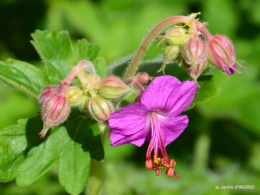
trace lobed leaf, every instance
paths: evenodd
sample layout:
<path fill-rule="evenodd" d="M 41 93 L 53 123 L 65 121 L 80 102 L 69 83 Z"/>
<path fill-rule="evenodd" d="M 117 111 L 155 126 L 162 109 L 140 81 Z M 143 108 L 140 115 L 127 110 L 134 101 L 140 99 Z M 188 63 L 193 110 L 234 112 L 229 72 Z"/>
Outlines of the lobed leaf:
<path fill-rule="evenodd" d="M 45 31 L 41 31 L 37 30 L 32 35 L 33 39 L 32 43 L 42 59 L 45 65 L 45 68 L 50 80 L 54 83 L 57 84 L 64 78 L 65 78 L 70 71 L 73 65 L 74 66 L 75 65 L 73 60 L 74 54 L 73 49 L 69 35 L 67 31 L 49 31 L 51 30 Z"/>
<path fill-rule="evenodd" d="M 59 160 L 59 171 L 58 169 L 59 179 L 60 183 L 65 186 L 65 188 L 69 193 L 74 194 L 79 194 L 83 189 L 87 182 L 90 169 L 90 163 L 91 157 L 101 161 L 104 157 L 104 153 L 102 143 L 100 138 L 100 134 L 98 124 L 90 120 L 86 120 L 82 118 L 76 118 L 73 123 L 71 123 L 66 127 L 69 129 L 72 129 L 68 131 L 69 137 L 64 138 L 66 142 L 70 142 L 66 149 L 62 154 Z M 69 140 L 73 139 L 73 142 L 69 141 Z M 74 124 L 77 124 L 76 129 Z M 89 126 L 89 129 L 85 128 Z M 71 131 L 73 129 L 75 130 Z"/>
<path fill-rule="evenodd" d="M 106 63 L 104 58 L 102 57 L 98 57 L 97 59 L 97 55 L 99 51 L 99 46 L 91 44 L 85 39 L 80 39 L 82 40 L 78 40 L 77 45 L 75 58 L 76 60 L 76 62 L 78 62 L 83 59 L 87 59 L 90 61 L 92 61 L 95 68 L 96 72 L 99 76 L 104 77 L 106 76 Z"/>
<path fill-rule="evenodd" d="M 87 59 L 87 60 L 91 61 L 95 60 L 98 54 L 100 48 L 97 45 L 91 44 L 85 39 L 80 39 L 82 40 L 78 40 L 76 48 L 75 59 L 77 62 L 83 59 Z"/>
<path fill-rule="evenodd" d="M 17 184 L 20 186 L 28 186 L 38 179 L 50 169 L 55 162 L 59 162 L 58 172 L 60 183 L 65 186 L 65 189 L 72 194 L 79 194 L 83 189 L 87 182 L 90 166 L 90 158 L 94 158 L 101 161 L 104 157 L 104 153 L 99 128 L 97 122 L 78 115 L 72 115 L 64 125 L 58 127 L 54 127 L 47 135 L 44 139 L 40 139 L 38 134 L 41 130 L 43 125 L 41 119 L 37 116 L 33 118 L 20 120 L 18 124 L 14 126 L 8 127 L 0 131 L 0 180 L 5 182 L 10 181 L 16 177 Z"/>
<path fill-rule="evenodd" d="M 47 76 L 43 71 L 32 65 L 24 62 L 12 59 L 9 59 L 5 62 L 0 62 L 0 79 L 4 82 L 13 87 L 17 90 L 20 91 L 30 97 L 34 99 L 37 99 L 43 86 L 48 85 L 50 82 Z"/>
<path fill-rule="evenodd" d="M 23 119 L 19 120 L 17 125 L 11 126 L 1 130 L 0 133 L 0 156 L 1 154 L 0 163 L 0 181 L 4 182 L 8 182 L 12 180 L 16 177 L 18 173 L 18 169 L 19 165 L 23 162 L 25 158 L 24 156 L 24 152 L 27 146 L 26 138 L 25 135 L 26 131 L 25 127 L 27 122 L 27 119 Z"/>

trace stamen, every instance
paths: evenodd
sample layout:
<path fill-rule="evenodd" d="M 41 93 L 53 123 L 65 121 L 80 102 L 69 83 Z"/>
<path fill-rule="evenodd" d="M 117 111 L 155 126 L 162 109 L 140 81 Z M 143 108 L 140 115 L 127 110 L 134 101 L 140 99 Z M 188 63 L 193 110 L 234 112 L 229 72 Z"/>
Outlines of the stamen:
<path fill-rule="evenodd" d="M 160 129 L 160 125 L 157 114 L 156 112 L 151 112 L 149 116 L 150 120 L 151 130 L 151 140 L 148 147 L 146 154 L 146 165 L 145 165 L 148 170 L 154 170 L 157 176 L 160 175 L 161 171 L 160 169 L 163 167 L 167 168 L 166 169 L 166 174 L 168 177 L 172 177 L 173 175 L 177 178 L 179 177 L 178 176 L 174 169 L 174 168 L 176 164 L 175 160 L 173 159 L 170 160 L 167 154 L 166 147 L 165 149 L 164 139 Z M 152 150 L 154 154 L 153 159 L 153 161 L 151 158 Z M 158 155 L 158 150 L 159 148 L 161 157 L 159 156 Z"/>
<path fill-rule="evenodd" d="M 149 171 L 150 170 L 153 168 L 153 164 L 151 159 L 147 159 L 149 160 L 146 160 L 146 167 Z"/>

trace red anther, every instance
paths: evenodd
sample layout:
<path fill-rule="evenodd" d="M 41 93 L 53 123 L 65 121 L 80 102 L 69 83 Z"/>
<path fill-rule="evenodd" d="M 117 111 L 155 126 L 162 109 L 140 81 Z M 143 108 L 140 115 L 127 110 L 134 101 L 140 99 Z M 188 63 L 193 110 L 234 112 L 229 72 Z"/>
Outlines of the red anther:
<path fill-rule="evenodd" d="M 151 170 L 153 168 L 153 164 L 151 159 L 150 159 L 146 160 L 146 161 L 145 165 L 148 170 Z"/>
<path fill-rule="evenodd" d="M 171 159 L 170 162 L 170 167 L 174 168 L 176 165 L 176 161 L 173 159 Z"/>
<path fill-rule="evenodd" d="M 172 177 L 173 176 L 175 171 L 174 172 L 174 168 L 167 168 L 166 170 L 166 174 L 168 177 Z"/>

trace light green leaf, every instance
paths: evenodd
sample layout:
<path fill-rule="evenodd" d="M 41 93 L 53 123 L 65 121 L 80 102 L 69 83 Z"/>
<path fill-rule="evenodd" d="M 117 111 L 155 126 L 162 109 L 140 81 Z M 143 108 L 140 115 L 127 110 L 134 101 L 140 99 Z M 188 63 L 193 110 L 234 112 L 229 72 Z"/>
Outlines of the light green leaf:
<path fill-rule="evenodd" d="M 47 85 L 50 83 L 48 78 L 46 74 L 42 71 L 36 67 L 27 63 L 21 61 L 10 59 L 9 59 L 5 62 L 0 62 L 0 79 L 17 90 L 20 91 L 30 97 L 34 99 L 37 99 L 43 86 Z"/>
<path fill-rule="evenodd" d="M 97 45 L 91 44 L 85 39 L 80 39 L 82 40 L 78 40 L 77 45 L 75 57 L 75 60 L 78 61 L 85 59 L 90 60 L 88 61 L 93 61 L 97 56 L 100 48 Z"/>
<path fill-rule="evenodd" d="M 77 45 L 76 56 L 75 55 L 76 62 L 79 62 L 81 60 L 86 59 L 93 62 L 96 72 L 99 76 L 104 77 L 106 76 L 106 63 L 104 58 L 102 57 L 98 57 L 97 59 L 97 55 L 99 51 L 99 46 L 88 43 L 89 42 L 85 39 L 82 39 L 78 41 Z"/>
<path fill-rule="evenodd" d="M 102 57 L 98 57 L 94 62 L 94 66 L 96 70 L 96 72 L 99 76 L 104 77 L 106 76 L 106 62 L 104 58 Z"/>
<path fill-rule="evenodd" d="M 45 31 L 41 31 L 37 30 L 32 35 L 33 39 L 32 43 L 42 59 L 45 65 L 45 68 L 48 75 L 50 79 L 53 83 L 58 84 L 61 80 L 67 76 L 67 75 L 71 70 L 72 66 L 76 65 L 74 61 L 74 54 L 71 42 L 69 35 L 67 31 L 49 31 L 51 30 Z"/>
<path fill-rule="evenodd" d="M 1 130 L 0 131 L 0 181 L 4 182 L 8 182 L 14 179 L 18 173 L 18 168 L 20 164 L 24 159 L 25 158 L 24 154 L 24 150 L 25 150 L 27 146 L 26 137 L 25 138 L 26 131 L 25 126 L 27 122 L 27 119 L 22 119 L 20 120 L 19 120 L 17 125 L 11 126 Z"/>

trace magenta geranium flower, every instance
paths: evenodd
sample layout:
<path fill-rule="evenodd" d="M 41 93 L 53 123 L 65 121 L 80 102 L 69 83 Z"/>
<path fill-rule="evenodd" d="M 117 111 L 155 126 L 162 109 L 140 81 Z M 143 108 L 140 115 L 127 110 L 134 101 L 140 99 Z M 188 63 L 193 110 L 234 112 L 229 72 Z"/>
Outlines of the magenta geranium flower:
<path fill-rule="evenodd" d="M 157 176 L 160 174 L 160 167 L 166 167 L 166 175 L 178 177 L 174 169 L 176 163 L 172 158 L 170 161 L 165 147 L 176 139 L 184 130 L 188 124 L 188 117 L 184 115 L 180 115 L 190 104 L 193 100 L 198 86 L 195 82 L 190 81 L 186 81 L 182 83 L 176 78 L 171 76 L 159 76 L 154 79 L 144 91 L 140 99 L 140 103 L 133 103 L 128 105 L 113 113 L 108 122 L 111 132 L 110 137 L 111 145 L 116 146 L 127 143 L 131 143 L 137 146 L 141 146 L 146 141 L 150 142 L 146 154 L 146 168 L 155 170 Z"/>

